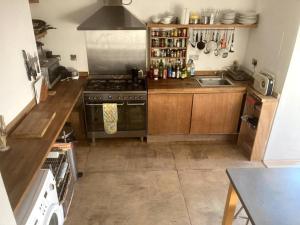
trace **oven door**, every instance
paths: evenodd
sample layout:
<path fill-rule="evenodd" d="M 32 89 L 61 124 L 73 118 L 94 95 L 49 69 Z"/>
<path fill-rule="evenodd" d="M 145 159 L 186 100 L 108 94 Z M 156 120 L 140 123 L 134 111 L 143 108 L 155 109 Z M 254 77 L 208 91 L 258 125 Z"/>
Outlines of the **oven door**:
<path fill-rule="evenodd" d="M 146 108 L 146 101 L 128 101 L 126 104 L 125 108 L 126 114 L 126 130 L 129 131 L 135 131 L 146 130 L 146 123 L 147 119 Z"/>
<path fill-rule="evenodd" d="M 146 109 L 147 111 L 146 101 L 123 101 L 125 102 L 118 101 L 120 102 L 115 102 L 118 106 L 118 111 L 117 134 L 111 135 L 107 135 L 104 130 L 103 113 L 103 103 L 105 102 L 99 103 L 86 103 L 85 105 L 86 127 L 88 135 L 91 134 L 96 134 L 95 137 L 116 136 L 127 136 L 144 135 L 146 132 L 146 128 L 147 116 Z"/>
<path fill-rule="evenodd" d="M 88 133 L 91 132 L 104 132 L 103 111 L 103 103 L 105 103 L 106 102 L 102 102 L 100 103 L 86 103 L 85 106 L 85 112 L 86 128 Z M 125 102 L 114 102 L 113 103 L 117 103 L 118 113 L 118 121 L 117 126 L 118 130 L 126 130 L 126 117 L 125 119 L 126 111 Z M 113 102 L 107 102 L 107 103 L 111 103 Z"/>

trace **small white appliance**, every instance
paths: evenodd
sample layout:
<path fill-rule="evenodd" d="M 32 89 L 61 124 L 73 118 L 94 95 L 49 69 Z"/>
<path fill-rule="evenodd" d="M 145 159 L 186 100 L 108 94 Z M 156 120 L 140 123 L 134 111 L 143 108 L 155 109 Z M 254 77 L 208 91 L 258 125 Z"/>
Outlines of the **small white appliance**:
<path fill-rule="evenodd" d="M 274 86 L 274 79 L 270 74 L 262 73 L 255 73 L 254 76 L 254 83 L 253 85 L 254 89 L 263 95 L 269 96 L 272 95 Z"/>
<path fill-rule="evenodd" d="M 39 171 L 37 176 L 33 184 L 31 185 L 30 190 L 25 196 L 23 201 L 20 206 L 15 213 L 16 220 L 18 225 L 64 225 L 64 214 L 63 209 L 58 200 L 56 187 L 56 183 L 52 173 L 49 169 L 43 169 Z"/>

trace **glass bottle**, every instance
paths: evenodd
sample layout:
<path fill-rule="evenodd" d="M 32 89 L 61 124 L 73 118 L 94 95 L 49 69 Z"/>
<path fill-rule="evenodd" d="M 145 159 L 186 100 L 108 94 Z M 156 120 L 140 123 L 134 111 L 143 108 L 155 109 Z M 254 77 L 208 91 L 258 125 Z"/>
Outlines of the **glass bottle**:
<path fill-rule="evenodd" d="M 153 74 L 154 76 L 154 80 L 158 80 L 159 74 L 158 66 L 156 62 L 154 65 L 154 70 Z"/>
<path fill-rule="evenodd" d="M 163 78 L 163 74 L 164 66 L 162 59 L 160 59 L 159 66 L 159 78 Z"/>

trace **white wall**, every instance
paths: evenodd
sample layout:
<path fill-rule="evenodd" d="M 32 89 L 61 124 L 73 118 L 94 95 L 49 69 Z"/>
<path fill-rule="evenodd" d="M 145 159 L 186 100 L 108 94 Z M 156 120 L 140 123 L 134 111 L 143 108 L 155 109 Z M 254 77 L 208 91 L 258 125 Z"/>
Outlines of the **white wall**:
<path fill-rule="evenodd" d="M 265 160 L 300 160 L 300 91 L 299 87 L 300 81 L 300 37 L 300 30 L 299 30 L 296 44 L 294 49 L 290 66 L 288 70 L 287 77 L 284 85 L 282 94 L 279 105 L 274 122 L 272 131 L 266 151 Z"/>
<path fill-rule="evenodd" d="M 33 55 L 36 53 L 36 49 L 35 40 L 32 28 L 31 16 L 29 7 L 28 0 L 0 0 L 0 28 L 1 32 L 0 39 L 0 47 L 1 51 L 0 58 L 0 66 L 1 70 L 0 81 L 0 114 L 4 115 L 6 123 L 9 123 L 33 98 L 33 93 L 30 81 L 28 81 L 24 64 L 22 53 L 22 48 Z"/>
<path fill-rule="evenodd" d="M 265 156 L 265 160 L 278 160 L 287 159 L 289 160 L 300 159 L 300 127 L 299 123 L 300 107 L 299 89 L 298 84 L 300 82 L 299 75 L 299 68 L 296 62 L 298 60 L 299 65 L 300 58 L 296 59 L 296 51 L 299 53 L 300 49 L 295 48 L 295 43 L 297 36 L 300 18 L 299 14 L 300 8 L 300 0 L 288 0 L 284 1 L 278 0 L 258 0 L 257 5 L 257 10 L 260 14 L 259 25 L 257 29 L 253 29 L 251 32 L 244 62 L 245 66 L 252 70 L 251 61 L 255 57 L 258 61 L 257 71 L 263 70 L 271 72 L 276 76 L 275 85 L 275 91 L 282 94 L 277 111 L 267 147 Z M 291 60 L 294 51 L 293 61 Z"/>
<path fill-rule="evenodd" d="M 102 2 L 97 0 L 48 0 L 40 0 L 40 3 L 30 4 L 32 18 L 45 20 L 49 24 L 57 28 L 56 30 L 49 30 L 47 35 L 41 41 L 45 44 L 44 48 L 54 51 L 52 53 L 61 55 L 61 65 L 74 68 L 80 71 L 88 71 L 87 61 L 84 32 L 82 31 L 77 31 L 77 26 L 96 11 L 102 7 Z M 77 54 L 77 61 L 70 61 L 70 54 Z"/>
<path fill-rule="evenodd" d="M 42 40 L 49 49 L 62 56 L 62 65 L 74 67 L 80 71 L 88 71 L 85 46 L 85 41 L 83 33 L 76 30 L 77 26 L 98 9 L 102 6 L 102 1 L 92 0 L 81 1 L 71 0 L 59 1 L 61 0 L 42 0 L 37 4 L 31 4 L 31 10 L 33 17 L 43 19 L 52 25 L 58 28 L 57 30 L 50 30 L 47 36 Z M 126 7 L 141 20 L 148 23 L 150 16 L 157 14 L 163 14 L 167 12 L 180 16 L 182 7 L 186 7 L 198 11 L 205 8 L 227 9 L 246 10 L 255 9 L 256 5 L 256 0 L 238 1 L 240 0 L 188 0 L 184 1 L 180 0 L 154 0 L 150 1 L 146 0 L 133 0 L 132 4 Z M 243 61 L 248 40 L 248 30 L 238 30 L 236 36 L 236 53 L 230 55 L 227 59 L 217 58 L 212 55 L 206 56 L 202 52 L 196 65 L 198 70 L 203 70 L 220 69 L 230 64 L 235 60 Z M 77 54 L 78 61 L 70 61 L 70 54 Z M 188 53 L 194 54 L 199 52 L 198 51 L 192 51 Z"/>
<path fill-rule="evenodd" d="M 10 204 L 9 201 L 5 188 L 2 178 L 1 173 L 0 174 L 0 212 L 0 225 L 16 225 L 16 223 L 12 209 Z"/>
<path fill-rule="evenodd" d="M 256 58 L 258 61 L 257 71 L 264 70 L 271 72 L 276 76 L 275 91 L 281 93 L 285 79 L 287 73 L 297 34 L 299 18 L 300 0 L 258 0 L 257 10 L 260 14 L 259 27 L 251 31 L 246 56 L 243 64 L 250 69 L 254 69 L 251 64 L 252 58 Z"/>

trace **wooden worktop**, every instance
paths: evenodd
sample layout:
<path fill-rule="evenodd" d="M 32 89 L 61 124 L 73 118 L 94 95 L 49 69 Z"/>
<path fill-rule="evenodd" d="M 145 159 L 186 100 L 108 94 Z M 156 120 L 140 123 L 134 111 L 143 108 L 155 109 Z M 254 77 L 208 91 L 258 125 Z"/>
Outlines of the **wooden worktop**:
<path fill-rule="evenodd" d="M 31 112 L 56 112 L 56 116 L 42 138 L 24 138 L 20 139 L 10 136 L 8 139 L 8 145 L 12 148 L 6 152 L 0 152 L 0 169 L 12 208 L 15 210 L 18 206 L 33 179 L 34 179 L 37 172 L 41 167 L 47 155 L 65 123 L 77 101 L 79 100 L 85 80 L 83 78 L 78 80 L 74 80 L 67 82 L 67 81 L 59 83 L 55 89 L 56 93 L 54 96 L 48 96 L 47 100 L 35 106 Z M 36 121 L 37 124 L 40 121 Z"/>
<path fill-rule="evenodd" d="M 210 93 L 216 93 L 237 92 L 245 92 L 247 88 L 247 85 L 236 83 L 232 86 L 222 87 L 201 87 L 199 83 L 194 79 L 192 78 L 182 80 L 180 79 L 172 79 L 162 80 L 155 81 L 151 79 L 148 80 L 148 93 L 150 94 L 154 94 L 167 93 L 174 94 L 178 93 L 182 94 L 187 93 L 185 94 Z"/>

